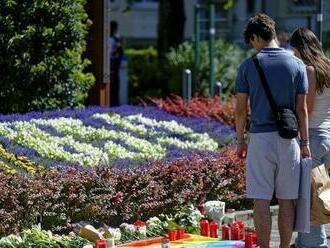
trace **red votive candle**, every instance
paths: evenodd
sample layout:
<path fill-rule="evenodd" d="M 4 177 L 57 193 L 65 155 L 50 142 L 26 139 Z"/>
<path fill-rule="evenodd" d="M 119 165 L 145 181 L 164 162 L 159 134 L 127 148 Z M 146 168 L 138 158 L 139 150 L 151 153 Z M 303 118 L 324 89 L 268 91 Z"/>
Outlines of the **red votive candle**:
<path fill-rule="evenodd" d="M 245 237 L 245 248 L 253 248 L 253 235 L 251 234 L 247 234 Z"/>
<path fill-rule="evenodd" d="M 177 239 L 181 239 L 184 238 L 185 230 L 184 228 L 180 228 L 178 229 L 177 230 Z"/>
<path fill-rule="evenodd" d="M 96 248 L 107 248 L 106 240 L 97 240 L 96 243 Z"/>
<path fill-rule="evenodd" d="M 168 233 L 168 237 L 170 241 L 175 241 L 177 238 L 177 230 L 169 230 Z"/>
<path fill-rule="evenodd" d="M 208 236 L 209 234 L 209 229 L 208 231 L 209 225 L 209 224 L 208 220 L 201 220 L 200 223 L 201 235 L 204 236 Z"/>
<path fill-rule="evenodd" d="M 256 230 L 253 230 L 252 236 L 253 238 L 253 243 L 256 245 L 258 245 L 257 233 Z"/>
<path fill-rule="evenodd" d="M 252 235 L 253 233 L 253 229 L 249 228 L 245 228 L 245 237 L 249 235 Z"/>
<path fill-rule="evenodd" d="M 236 225 L 232 225 L 231 230 L 231 240 L 239 240 L 240 238 L 240 230 L 238 226 L 239 225 L 234 224 Z"/>
<path fill-rule="evenodd" d="M 244 240 L 244 222 L 242 221 L 237 221 L 237 224 L 240 230 L 240 240 Z"/>
<path fill-rule="evenodd" d="M 223 225 L 222 228 L 222 240 L 229 240 L 230 227 L 227 225 Z"/>
<path fill-rule="evenodd" d="M 210 224 L 210 237 L 214 238 L 218 238 L 219 234 L 219 227 L 217 222 L 213 221 Z"/>

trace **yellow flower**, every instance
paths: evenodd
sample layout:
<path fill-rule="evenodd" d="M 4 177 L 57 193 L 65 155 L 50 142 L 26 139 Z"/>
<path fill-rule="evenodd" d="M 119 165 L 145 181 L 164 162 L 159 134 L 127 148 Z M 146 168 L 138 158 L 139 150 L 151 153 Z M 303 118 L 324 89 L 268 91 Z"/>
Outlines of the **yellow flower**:
<path fill-rule="evenodd" d="M 25 156 L 21 156 L 17 157 L 16 155 L 6 152 L 5 148 L 1 145 L 0 146 L 0 157 L 1 157 L 5 158 L 8 163 L 1 161 L 0 166 L 5 168 L 5 171 L 12 173 L 14 170 L 15 174 L 17 171 L 13 168 L 8 165 L 11 164 L 18 168 L 21 168 L 32 174 L 36 173 L 36 172 L 44 170 L 44 168 L 37 166 Z"/>

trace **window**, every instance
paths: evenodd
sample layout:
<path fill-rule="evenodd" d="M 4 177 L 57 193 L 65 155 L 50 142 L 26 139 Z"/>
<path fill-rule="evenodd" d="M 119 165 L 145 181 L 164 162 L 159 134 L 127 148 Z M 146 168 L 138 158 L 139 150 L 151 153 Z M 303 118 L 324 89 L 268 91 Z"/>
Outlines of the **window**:
<path fill-rule="evenodd" d="M 313 0 L 292 0 L 293 5 L 300 6 L 313 6 L 315 5 L 315 1 Z"/>
<path fill-rule="evenodd" d="M 302 14 L 311 14 L 315 13 L 316 9 L 317 9 L 317 5 L 315 0 L 291 0 L 292 1 L 289 1 L 288 9 L 289 7 L 289 12 L 297 14 L 297 13 Z"/>

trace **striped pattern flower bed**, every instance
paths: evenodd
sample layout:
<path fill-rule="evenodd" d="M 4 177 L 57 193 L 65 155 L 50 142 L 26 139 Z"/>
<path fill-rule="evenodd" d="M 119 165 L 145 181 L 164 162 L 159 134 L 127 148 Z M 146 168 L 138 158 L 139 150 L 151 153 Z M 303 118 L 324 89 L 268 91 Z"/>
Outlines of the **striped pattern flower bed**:
<path fill-rule="evenodd" d="M 175 116 L 153 107 L 123 106 L 114 108 L 93 107 L 76 110 L 51 111 L 46 113 L 32 112 L 24 114 L 0 115 L 0 166 L 7 172 L 23 171 L 34 172 L 44 167 L 56 167 L 60 168 L 69 166 L 80 167 L 92 167 L 102 165 L 110 165 L 120 168 L 134 167 L 152 161 L 159 160 L 163 162 L 194 154 L 213 154 L 220 148 L 232 142 L 233 128 L 217 121 L 206 118 L 192 118 Z"/>

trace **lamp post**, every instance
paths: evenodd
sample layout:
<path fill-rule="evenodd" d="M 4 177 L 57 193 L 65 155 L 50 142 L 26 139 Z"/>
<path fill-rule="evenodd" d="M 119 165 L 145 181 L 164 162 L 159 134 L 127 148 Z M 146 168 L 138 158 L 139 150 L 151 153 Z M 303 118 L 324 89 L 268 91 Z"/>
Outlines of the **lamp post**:
<path fill-rule="evenodd" d="M 200 5 L 198 4 L 196 4 L 194 8 L 194 72 L 193 89 L 195 90 L 198 86 L 199 78 L 200 58 L 200 13 Z"/>
<path fill-rule="evenodd" d="M 216 32 L 215 27 L 215 3 L 214 5 L 213 3 L 209 5 L 209 61 L 210 59 L 209 68 L 209 73 L 210 91 L 210 95 L 213 96 L 214 95 L 215 77 L 215 60 L 214 62 L 215 56 L 215 36 Z"/>
<path fill-rule="evenodd" d="M 316 17 L 317 25 L 317 34 L 318 32 L 320 42 L 322 43 L 322 34 L 323 18 L 323 0 L 318 0 L 317 13 Z"/>

